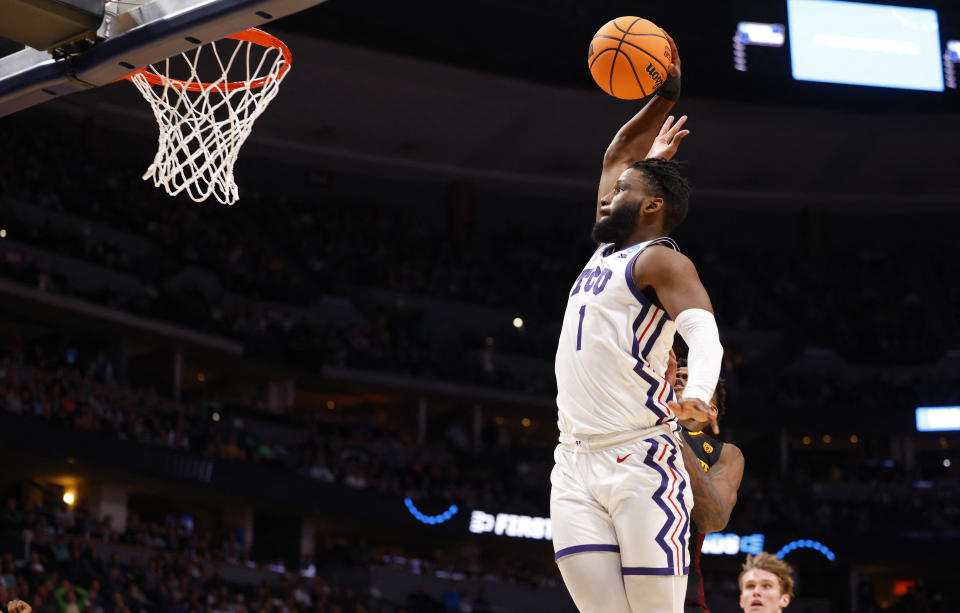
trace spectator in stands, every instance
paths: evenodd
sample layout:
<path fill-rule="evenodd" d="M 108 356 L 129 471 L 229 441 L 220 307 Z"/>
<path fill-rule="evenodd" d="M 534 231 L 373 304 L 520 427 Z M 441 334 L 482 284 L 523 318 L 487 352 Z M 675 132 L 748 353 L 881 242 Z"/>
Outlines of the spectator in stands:
<path fill-rule="evenodd" d="M 60 609 L 60 613 L 83 613 L 89 603 L 88 596 L 88 591 L 81 587 L 74 586 L 67 579 L 63 579 L 61 585 L 54 591 L 53 595 Z"/>

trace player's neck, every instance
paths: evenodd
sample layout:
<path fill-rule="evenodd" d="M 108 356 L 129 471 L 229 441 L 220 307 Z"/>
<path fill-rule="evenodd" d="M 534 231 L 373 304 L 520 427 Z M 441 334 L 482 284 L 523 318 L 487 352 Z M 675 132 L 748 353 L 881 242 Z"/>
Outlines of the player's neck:
<path fill-rule="evenodd" d="M 636 228 L 627 238 L 622 241 L 615 242 L 615 250 L 618 251 L 630 246 L 664 236 L 662 230 L 658 227 L 645 226 Z"/>

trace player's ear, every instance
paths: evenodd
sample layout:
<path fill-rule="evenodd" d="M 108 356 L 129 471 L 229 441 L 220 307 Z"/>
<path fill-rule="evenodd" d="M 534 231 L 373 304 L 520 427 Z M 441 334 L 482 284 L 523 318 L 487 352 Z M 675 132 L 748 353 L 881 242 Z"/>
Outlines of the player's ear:
<path fill-rule="evenodd" d="M 647 200 L 643 205 L 643 213 L 652 213 L 662 209 L 664 204 L 663 198 L 658 197 L 654 197 Z"/>
<path fill-rule="evenodd" d="M 780 607 L 782 608 L 786 608 L 789 604 L 791 599 L 789 595 L 790 594 L 783 594 L 780 598 Z"/>

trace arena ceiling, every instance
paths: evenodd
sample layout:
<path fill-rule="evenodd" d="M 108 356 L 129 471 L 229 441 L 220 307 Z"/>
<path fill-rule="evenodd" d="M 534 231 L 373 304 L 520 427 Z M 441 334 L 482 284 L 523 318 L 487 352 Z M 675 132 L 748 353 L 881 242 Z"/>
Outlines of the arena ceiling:
<path fill-rule="evenodd" d="M 960 110 L 960 90 L 937 93 L 804 83 L 791 79 L 788 49 L 749 48 L 747 55 L 749 68 L 746 74 L 733 69 L 732 39 L 739 21 L 787 23 L 786 0 L 730 0 L 722 3 L 703 0 L 654 0 L 640 3 L 621 0 L 478 0 L 467 3 L 432 0 L 328 0 L 322 4 L 270 24 L 267 30 L 298 33 L 304 36 L 472 70 L 566 88 L 595 90 L 586 66 L 586 51 L 591 37 L 602 24 L 617 16 L 636 15 L 648 18 L 669 31 L 678 42 L 684 62 L 684 94 L 691 97 L 876 112 L 931 110 Z M 960 4 L 952 0 L 869 0 L 876 3 L 937 9 L 943 39 L 960 40 Z M 0 57 L 23 47 L 0 37 Z"/>
<path fill-rule="evenodd" d="M 750 68 L 745 75 L 732 69 L 732 39 L 739 21 L 786 23 L 786 0 L 731 0 L 723 2 L 700 0 L 658 0 L 638 3 L 621 0 L 560 1 L 524 0 L 482 0 L 467 3 L 432 0 L 329 0 L 323 4 L 275 23 L 276 28 L 324 39 L 465 68 L 559 86 L 582 89 L 595 89 L 585 65 L 589 40 L 604 22 L 624 14 L 646 17 L 668 30 L 678 43 L 684 63 L 684 91 L 691 97 L 809 105 L 842 109 L 872 110 L 960 108 L 960 94 L 947 91 L 945 95 L 845 86 L 799 85 L 791 79 L 788 50 L 751 48 L 748 53 Z M 870 0 L 875 3 L 938 9 L 941 31 L 960 39 L 960 5 L 950 0 Z"/>

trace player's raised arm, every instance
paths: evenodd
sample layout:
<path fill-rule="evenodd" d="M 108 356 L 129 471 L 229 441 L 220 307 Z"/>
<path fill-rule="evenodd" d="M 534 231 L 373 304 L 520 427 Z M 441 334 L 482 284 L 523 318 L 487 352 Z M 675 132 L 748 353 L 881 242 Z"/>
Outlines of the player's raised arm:
<path fill-rule="evenodd" d="M 694 502 L 692 517 L 698 529 L 704 534 L 723 530 L 726 526 L 733 508 L 737 500 L 737 495 L 744 469 L 744 457 L 739 448 L 727 442 L 721 449 L 719 458 L 707 472 L 701 468 L 699 460 L 687 444 L 682 447 L 682 455 L 689 474 L 694 495 Z"/>
<path fill-rule="evenodd" d="M 688 380 L 679 402 L 673 402 L 669 405 L 679 419 L 694 419 L 702 423 L 709 422 L 714 432 L 718 433 L 716 410 L 709 407 L 719 376 L 723 350 L 709 297 L 699 278 L 695 267 L 689 258 L 675 250 L 661 246 L 653 246 L 642 253 L 635 261 L 632 273 L 637 288 L 652 288 L 689 348 L 688 359 Z M 656 206 L 658 198 L 654 198 L 649 206 Z"/>
<path fill-rule="evenodd" d="M 646 158 L 658 136 L 663 134 L 661 127 L 668 131 L 672 127 L 664 123 L 680 94 L 681 66 L 679 54 L 675 43 L 671 37 L 664 31 L 671 48 L 672 60 L 668 67 L 669 77 L 642 109 L 632 118 L 624 124 L 613 138 L 604 155 L 602 172 L 598 190 L 596 220 L 600 218 L 600 199 L 611 190 L 620 174 L 633 162 Z M 676 143 L 686 135 L 686 131 L 676 139 L 676 135 L 685 121 L 685 116 L 673 126 Z"/>

